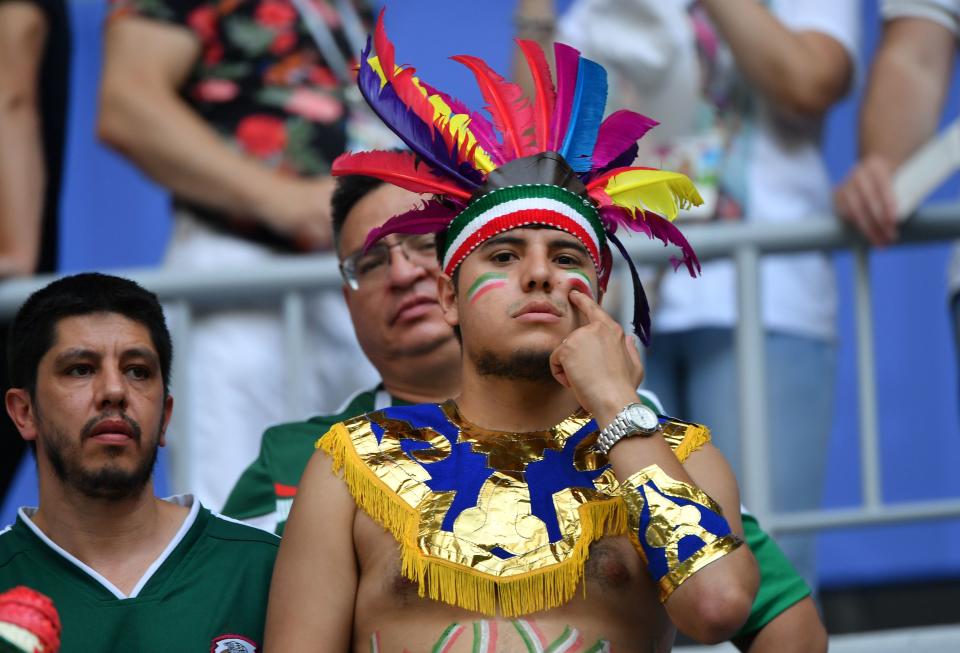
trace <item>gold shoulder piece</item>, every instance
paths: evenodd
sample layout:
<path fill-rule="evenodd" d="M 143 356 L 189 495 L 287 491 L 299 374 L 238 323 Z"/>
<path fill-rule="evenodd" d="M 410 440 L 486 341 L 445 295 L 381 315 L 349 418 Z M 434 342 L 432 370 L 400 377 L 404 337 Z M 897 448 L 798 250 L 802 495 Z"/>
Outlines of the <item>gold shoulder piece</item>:
<path fill-rule="evenodd" d="M 668 417 L 661 425 L 663 436 L 681 463 L 685 462 L 688 457 L 702 446 L 711 440 L 710 430 L 705 426 Z"/>

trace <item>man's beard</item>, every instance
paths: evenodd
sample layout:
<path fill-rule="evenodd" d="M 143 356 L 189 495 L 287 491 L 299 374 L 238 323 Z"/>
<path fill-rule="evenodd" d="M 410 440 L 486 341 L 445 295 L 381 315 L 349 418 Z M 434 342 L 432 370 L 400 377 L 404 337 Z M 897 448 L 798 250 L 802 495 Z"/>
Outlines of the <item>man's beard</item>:
<path fill-rule="evenodd" d="M 550 369 L 550 357 L 553 351 L 547 350 L 518 350 L 507 356 L 502 356 L 486 349 L 470 356 L 478 373 L 483 376 L 492 376 L 511 380 L 547 383 L 556 381 Z"/>
<path fill-rule="evenodd" d="M 78 491 L 88 498 L 118 500 L 133 497 L 141 492 L 151 478 L 158 454 L 159 430 L 148 451 L 132 470 L 126 470 L 108 462 L 93 470 L 85 469 L 81 459 L 81 446 L 57 428 L 53 427 L 43 433 L 43 450 L 55 474 L 64 485 Z M 87 439 L 94 426 L 105 418 L 121 418 L 133 429 L 133 438 L 138 445 L 141 441 L 141 428 L 136 422 L 122 414 L 99 415 L 89 421 L 81 428 L 79 443 Z M 113 457 L 118 456 L 123 452 L 120 447 L 106 447 L 107 455 Z M 42 420 L 38 420 L 38 426 L 43 427 Z"/>

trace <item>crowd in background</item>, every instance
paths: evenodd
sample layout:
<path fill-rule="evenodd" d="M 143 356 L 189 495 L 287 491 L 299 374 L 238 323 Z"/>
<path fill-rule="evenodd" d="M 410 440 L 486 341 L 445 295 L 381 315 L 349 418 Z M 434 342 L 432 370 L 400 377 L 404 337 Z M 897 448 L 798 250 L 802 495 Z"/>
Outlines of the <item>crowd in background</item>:
<path fill-rule="evenodd" d="M 950 2 L 882 2 L 887 32 L 871 73 L 858 67 L 862 12 L 857 2 L 720 0 L 672 3 L 577 0 L 560 15 L 550 1 L 522 0 L 517 3 L 517 37 L 569 43 L 612 70 L 610 108 L 628 107 L 661 121 L 640 152 L 639 163 L 683 170 L 694 179 L 707 204 L 685 221 L 794 221 L 839 214 L 878 246 L 896 240 L 892 171 L 933 134 L 951 77 L 960 7 Z M 105 29 L 98 137 L 171 193 L 174 230 L 162 265 L 182 271 L 255 266 L 280 256 L 332 250 L 330 162 L 342 151 L 380 144 L 347 85 L 351 68 L 374 15 L 368 7 L 305 0 L 207 4 L 177 0 L 114 0 Z M 0 0 L 0 274 L 19 275 L 54 271 L 69 44 L 65 6 L 53 0 Z M 823 253 L 766 257 L 762 282 L 774 507 L 780 510 L 817 508 L 822 494 L 836 378 L 836 292 L 831 260 Z M 206 505 L 219 510 L 245 468 L 257 457 L 263 432 L 283 418 L 283 328 L 275 306 L 246 306 L 199 313 L 194 319 L 187 365 L 191 391 L 185 445 L 192 463 L 185 485 Z M 736 323 L 735 273 L 729 261 L 705 264 L 701 279 L 691 280 L 667 270 L 648 270 L 647 285 L 654 300 L 654 344 L 646 355 L 646 386 L 658 395 L 667 413 L 707 424 L 738 473 L 742 472 L 733 330 Z M 357 344 L 340 291 L 321 291 L 307 303 L 307 381 L 303 390 L 315 414 L 332 413 L 353 392 L 376 385 L 378 376 Z M 824 115 L 859 80 L 870 80 L 861 137 L 864 159 L 834 197 L 820 151 Z M 6 489 L 26 448 L 10 425 L 0 437 L 0 490 Z M 793 561 L 812 584 L 816 567 L 809 537 L 784 546 Z M 912 103 L 892 100 L 906 93 Z M 222 382 L 209 382 L 212 368 Z"/>

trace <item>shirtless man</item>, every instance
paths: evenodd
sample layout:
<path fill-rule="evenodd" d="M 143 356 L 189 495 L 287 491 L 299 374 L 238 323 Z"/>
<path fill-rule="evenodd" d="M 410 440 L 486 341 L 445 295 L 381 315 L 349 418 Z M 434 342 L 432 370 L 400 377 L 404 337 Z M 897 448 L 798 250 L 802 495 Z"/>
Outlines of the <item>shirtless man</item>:
<path fill-rule="evenodd" d="M 438 252 L 443 272 L 438 282 L 440 310 L 462 339 L 461 393 L 446 403 L 386 408 L 336 425 L 317 443 L 322 449 L 307 466 L 288 522 L 271 588 L 265 643 L 266 651 L 363 651 L 670 650 L 675 626 L 701 642 L 726 640 L 746 619 L 758 583 L 754 559 L 740 541 L 739 497 L 732 474 L 703 427 L 656 415 L 639 405 L 635 390 L 643 375 L 635 344 L 593 298 L 602 298 L 610 263 L 611 228 L 600 220 L 590 178 L 615 203 L 632 204 L 619 185 L 604 184 L 596 168 L 577 176 L 566 161 L 581 163 L 576 145 L 552 151 L 543 144 L 571 140 L 538 133 L 536 146 L 502 114 L 496 117 L 507 152 L 459 204 L 455 200 L 477 171 L 488 167 L 481 147 L 421 149 L 422 169 L 412 156 L 349 157 L 334 167 L 334 173 L 365 170 L 423 190 L 431 184 L 446 201 L 390 220 L 373 238 L 420 228 L 429 221 L 440 233 Z M 393 75 L 393 50 L 380 26 L 376 37 L 378 60 L 364 52 L 358 81 L 369 102 L 418 101 L 407 76 Z M 655 190 L 665 212 L 697 197 L 678 174 L 622 167 L 612 175 Z M 572 97 L 556 93 L 566 115 L 579 115 L 588 92 Z M 422 144 L 406 127 L 424 111 L 393 127 L 414 147 Z M 483 62 L 464 60 L 487 81 Z M 587 70 L 594 64 L 574 61 L 566 70 Z M 440 120 L 433 125 L 442 133 L 452 123 Z M 440 180 L 440 169 L 453 170 L 450 179 Z M 580 146 L 600 152 L 593 142 Z"/>

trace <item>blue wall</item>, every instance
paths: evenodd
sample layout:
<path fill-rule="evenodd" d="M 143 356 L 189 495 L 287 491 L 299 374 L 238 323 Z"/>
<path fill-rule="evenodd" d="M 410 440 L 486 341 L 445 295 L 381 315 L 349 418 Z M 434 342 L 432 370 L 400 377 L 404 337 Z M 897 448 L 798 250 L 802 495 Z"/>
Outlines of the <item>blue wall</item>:
<path fill-rule="evenodd" d="M 947 314 L 945 272 L 947 245 L 898 248 L 873 255 L 874 298 L 885 500 L 898 501 L 960 496 L 960 481 L 953 472 L 960 458 L 955 354 Z M 119 268 L 158 263 L 169 232 L 165 195 L 124 162 L 96 144 L 93 130 L 101 52 L 99 38 L 104 6 L 88 0 L 78 0 L 72 6 L 75 46 L 67 171 L 63 201 L 62 270 Z M 509 73 L 514 1 L 490 0 L 485 3 L 448 3 L 406 0 L 393 3 L 389 15 L 390 33 L 398 45 L 399 61 L 417 63 L 422 76 L 477 107 L 482 102 L 462 67 L 442 57 L 467 52 L 485 57 L 498 71 Z M 960 520 L 828 532 L 820 536 L 820 576 L 826 585 L 869 582 L 901 577 L 960 575 Z M 860 501 L 855 377 L 850 256 L 840 255 L 836 259 L 841 282 L 840 359 L 836 412 L 825 506 L 853 505 Z M 824 144 L 834 180 L 840 180 L 854 159 L 855 123 L 861 88 L 831 114 Z M 13 497 L 0 511 L 0 524 L 10 521 L 15 505 L 37 502 L 32 466 L 24 465 Z M 864 3 L 865 41 L 862 61 L 866 62 L 878 36 L 875 0 Z M 957 197 L 955 181 L 937 195 L 941 198 Z M 958 100 L 952 95 L 946 115 L 957 116 Z M 158 490 L 162 493 L 166 485 L 161 477 Z"/>

